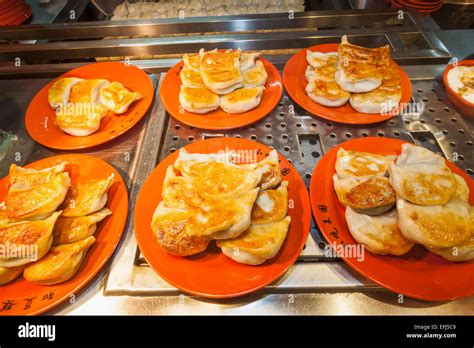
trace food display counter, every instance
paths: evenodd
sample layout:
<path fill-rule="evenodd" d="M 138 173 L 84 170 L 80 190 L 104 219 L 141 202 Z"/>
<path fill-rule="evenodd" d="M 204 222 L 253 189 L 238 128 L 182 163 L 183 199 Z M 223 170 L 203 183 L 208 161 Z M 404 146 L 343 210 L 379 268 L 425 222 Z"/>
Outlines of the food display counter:
<path fill-rule="evenodd" d="M 100 60 L 119 60 L 136 66 L 145 71 L 153 83 L 155 94 L 147 116 L 126 133 L 107 143 L 92 148 L 73 152 L 96 156 L 106 161 L 119 171 L 128 188 L 130 205 L 125 232 L 112 258 L 94 279 L 63 303 L 47 312 L 53 314 L 93 315 L 104 314 L 320 314 L 396 314 L 415 315 L 438 314 L 460 315 L 471 314 L 474 307 L 474 297 L 470 296 L 450 301 L 427 301 L 410 298 L 388 290 L 358 273 L 330 252 L 330 247 L 313 219 L 309 236 L 302 252 L 296 261 L 281 278 L 252 294 L 232 299 L 210 299 L 183 293 L 155 273 L 138 247 L 134 232 L 134 212 L 137 195 L 144 182 L 158 163 L 185 145 L 209 138 L 232 137 L 252 140 L 274 148 L 292 163 L 308 187 L 315 167 L 320 159 L 333 147 L 347 140 L 366 137 L 393 138 L 415 143 L 440 154 L 452 161 L 472 178 L 474 174 L 473 139 L 473 124 L 465 119 L 448 100 L 440 77 L 446 66 L 458 53 L 449 50 L 437 34 L 440 29 L 430 17 L 422 17 L 411 11 L 379 10 L 338 10 L 271 14 L 108 21 L 61 24 L 34 24 L 20 27 L 0 28 L 0 40 L 13 42 L 0 47 L 0 60 L 12 63 L 0 67 L 0 103 L 2 110 L 0 121 L 0 177 L 7 176 L 9 163 L 25 164 L 47 157 L 68 152 L 47 148 L 33 141 L 25 130 L 24 115 L 31 100 L 40 89 L 53 78 L 74 68 Z M 239 129 L 223 130 L 203 130 L 180 123 L 169 115 L 160 97 L 160 87 L 167 71 L 181 60 L 182 53 L 215 49 L 257 50 L 281 72 L 292 55 L 303 49 L 318 44 L 339 43 L 342 35 L 347 35 L 353 43 L 370 47 L 390 45 L 392 59 L 400 65 L 410 79 L 413 93 L 403 115 L 370 125 L 350 125 L 333 122 L 312 115 L 295 103 L 285 91 L 277 106 L 261 120 Z M 453 30 L 450 37 L 442 36 L 445 41 L 456 41 L 460 39 Z M 35 44 L 18 44 L 23 40 L 42 40 Z"/>

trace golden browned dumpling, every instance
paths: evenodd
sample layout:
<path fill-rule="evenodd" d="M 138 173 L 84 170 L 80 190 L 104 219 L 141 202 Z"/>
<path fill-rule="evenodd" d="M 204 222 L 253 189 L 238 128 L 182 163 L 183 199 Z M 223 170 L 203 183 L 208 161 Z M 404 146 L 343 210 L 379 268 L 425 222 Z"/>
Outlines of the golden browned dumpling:
<path fill-rule="evenodd" d="M 241 52 L 240 59 L 240 67 L 243 72 L 244 72 L 256 66 L 256 60 L 261 54 L 261 52 Z"/>
<path fill-rule="evenodd" d="M 110 209 L 105 208 L 90 215 L 79 217 L 59 217 L 54 227 L 53 234 L 53 245 L 57 245 L 75 242 L 86 238 L 93 235 L 97 228 L 97 223 L 113 213 Z"/>
<path fill-rule="evenodd" d="M 454 195 L 457 187 L 457 181 L 450 169 L 447 166 L 444 158 L 422 147 L 409 144 L 403 144 L 401 153 L 396 162 L 391 164 L 389 168 L 390 172 L 390 180 L 393 187 L 399 196 L 406 200 L 419 205 L 440 205 L 447 204 Z"/>
<path fill-rule="evenodd" d="M 191 69 L 185 66 L 184 66 L 180 73 L 180 76 L 183 86 L 188 87 L 205 87 L 201 76 L 199 72 Z"/>
<path fill-rule="evenodd" d="M 215 94 L 209 90 L 205 87 L 191 87 L 181 86 L 179 97 L 180 104 L 184 110 L 194 113 L 203 114 L 219 108 L 219 96 Z"/>
<path fill-rule="evenodd" d="M 57 175 L 45 184 L 38 185 L 28 189 L 16 190 L 7 193 L 6 204 L 8 217 L 12 220 L 22 220 L 26 219 L 33 220 L 40 220 L 45 218 L 52 214 L 63 202 L 70 186 L 70 178 L 68 173 L 62 173 Z"/>
<path fill-rule="evenodd" d="M 119 82 L 113 82 L 100 90 L 100 100 L 103 105 L 116 114 L 122 114 L 127 112 L 132 103 L 141 99 L 142 97 L 139 92 L 132 92 L 129 90 Z"/>
<path fill-rule="evenodd" d="M 184 209 L 188 207 L 198 207 L 203 204 L 204 199 L 199 196 L 194 186 L 194 180 L 188 177 L 182 176 L 177 176 L 174 171 L 173 166 L 169 166 L 163 183 L 162 196 L 164 201 L 168 207 L 175 208 Z"/>
<path fill-rule="evenodd" d="M 41 170 L 37 170 L 29 168 L 25 168 L 18 166 L 14 164 L 11 165 L 8 177 L 9 183 L 9 192 L 20 190 L 29 189 L 38 185 L 46 184 L 53 178 L 57 175 L 63 173 L 68 162 L 63 162 L 59 164 L 52 167 L 46 168 Z"/>
<path fill-rule="evenodd" d="M 44 285 L 52 285 L 64 282 L 72 278 L 79 269 L 89 248 L 95 243 L 95 238 L 92 236 L 77 242 L 52 247 L 48 254 L 43 258 L 36 262 L 26 267 L 23 273 L 25 279 L 32 282 Z"/>
<path fill-rule="evenodd" d="M 244 88 L 251 88 L 260 86 L 264 86 L 267 80 L 268 75 L 264 66 L 263 62 L 259 60 L 256 62 L 255 66 L 243 72 L 244 84 Z"/>
<path fill-rule="evenodd" d="M 184 66 L 189 69 L 190 69 L 199 73 L 200 69 L 200 62 L 201 58 L 199 54 L 189 54 L 185 53 L 183 56 L 183 58 Z"/>
<path fill-rule="evenodd" d="M 474 234 L 470 239 L 460 244 L 453 247 L 443 248 L 435 249 L 437 248 L 429 248 L 430 251 L 437 254 L 441 256 L 445 259 L 449 261 L 459 262 L 464 261 L 468 261 L 474 259 Z"/>
<path fill-rule="evenodd" d="M 174 163 L 174 167 L 184 176 L 192 177 L 196 174 L 192 168 L 195 164 L 200 163 L 212 161 L 220 162 L 225 163 L 231 163 L 231 153 L 227 151 L 220 153 L 201 154 L 199 153 L 188 153 L 183 147 L 179 152 L 178 157 Z"/>
<path fill-rule="evenodd" d="M 52 236 L 53 228 L 61 212 L 56 212 L 46 219 L 41 221 L 27 221 L 10 224 L 4 227 L 0 228 L 0 245 L 5 246 L 6 252 L 0 256 L 0 267 L 14 267 L 33 262 L 43 257 L 49 250 L 52 244 L 53 237 Z"/>
<path fill-rule="evenodd" d="M 205 235 L 198 235 L 194 233 L 196 229 L 190 221 L 194 216 L 195 212 L 191 210 L 171 208 L 166 207 L 165 203 L 161 202 L 156 209 L 152 220 L 151 227 L 154 233 L 158 243 L 165 251 L 173 255 L 180 256 L 190 256 L 201 252 L 205 250 L 210 242 L 210 238 Z"/>
<path fill-rule="evenodd" d="M 291 219 L 288 215 L 286 218 L 278 222 L 274 223 L 250 226 L 250 228 L 237 238 L 219 241 L 218 240 L 217 244 L 225 255 L 237 262 L 252 265 L 258 265 L 276 256 L 282 245 L 286 237 Z"/>
<path fill-rule="evenodd" d="M 13 281 L 19 277 L 22 273 L 24 269 L 24 266 L 18 266 L 10 268 L 0 267 L 0 285 L 4 285 Z"/>
<path fill-rule="evenodd" d="M 288 181 L 283 181 L 278 189 L 272 190 L 260 191 L 253 207 L 252 212 L 251 221 L 252 225 L 273 223 L 282 220 L 287 215 L 288 201 Z"/>
<path fill-rule="evenodd" d="M 370 252 L 381 255 L 393 254 L 394 255 L 402 255 L 406 253 L 413 247 L 414 243 L 407 239 L 400 231 L 397 225 L 397 211 L 395 210 L 376 216 L 371 216 L 357 213 L 348 206 L 345 213 L 346 220 L 351 234 L 357 242 L 365 246 Z"/>
<path fill-rule="evenodd" d="M 338 85 L 344 90 L 350 92 L 359 93 L 368 92 L 380 86 L 390 63 L 390 49 L 389 44 L 379 48 L 368 48 L 351 44 L 347 41 L 347 37 L 343 36 L 338 51 L 339 59 L 335 79 Z"/>
<path fill-rule="evenodd" d="M 100 210 L 105 207 L 108 198 L 107 193 L 113 182 L 114 174 L 111 174 L 108 178 L 96 180 L 93 180 L 72 185 L 66 198 L 63 205 L 63 212 L 62 216 L 67 217 L 77 217 L 89 215 Z"/>
<path fill-rule="evenodd" d="M 217 69 L 224 70 L 228 70 L 235 67 L 240 69 L 240 62 L 241 50 L 230 50 L 223 52 L 216 49 L 210 51 L 206 51 L 202 48 L 199 53 L 201 59 L 200 62 L 200 70 L 212 70 Z"/>
<path fill-rule="evenodd" d="M 232 92 L 225 95 L 220 98 L 220 106 L 224 111 L 228 113 L 233 114 L 243 113 L 252 109 L 256 107 L 260 104 L 263 94 L 265 87 L 261 86 L 259 86 L 252 88 L 240 88 Z"/>
<path fill-rule="evenodd" d="M 336 168 L 336 172 L 339 178 L 357 178 L 362 179 L 376 176 L 380 177 L 385 175 L 389 165 L 395 158 L 394 156 L 386 156 L 370 153 L 347 150 L 340 148 L 337 153 Z"/>
<path fill-rule="evenodd" d="M 262 177 L 259 183 L 260 190 L 266 190 L 277 186 L 281 182 L 282 178 L 281 174 L 281 170 L 279 162 L 278 154 L 276 150 L 271 150 L 269 154 L 266 158 L 259 162 L 255 164 L 245 164 L 240 166 L 243 168 L 247 168 L 256 170 L 260 171 L 262 168 L 263 172 Z"/>
<path fill-rule="evenodd" d="M 48 91 L 48 102 L 51 108 L 54 109 L 61 105 L 66 105 L 68 102 L 71 89 L 74 85 L 83 80 L 84 79 L 73 77 L 63 77 L 65 78 L 60 78 L 56 80 Z"/>
<path fill-rule="evenodd" d="M 310 99 L 322 105 L 332 107 L 338 107 L 344 105 L 348 101 L 350 97 L 350 93 L 341 89 L 337 83 L 333 82 L 328 82 L 321 80 L 315 79 L 311 79 L 308 83 L 306 88 L 306 92 Z"/>

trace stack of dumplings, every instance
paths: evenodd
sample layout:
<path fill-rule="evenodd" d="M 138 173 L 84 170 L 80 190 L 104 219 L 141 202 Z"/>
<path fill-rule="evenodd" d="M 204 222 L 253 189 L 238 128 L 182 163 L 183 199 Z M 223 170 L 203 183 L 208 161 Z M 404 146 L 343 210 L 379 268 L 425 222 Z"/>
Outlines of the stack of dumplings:
<path fill-rule="evenodd" d="M 131 92 L 119 82 L 110 82 L 104 79 L 84 79 L 73 77 L 64 77 L 56 80 L 48 91 L 48 102 L 50 107 L 56 111 L 55 123 L 66 133 L 75 136 L 86 136 L 95 132 L 99 129 L 101 121 L 107 114 L 110 111 L 118 115 L 126 113 L 132 103 L 141 99 L 143 97 L 137 92 Z"/>
<path fill-rule="evenodd" d="M 308 51 L 306 57 L 308 64 L 305 74 L 307 82 L 306 93 L 312 100 L 322 105 L 332 107 L 341 107 L 349 101 L 351 106 L 358 112 L 374 114 L 389 112 L 400 103 L 402 95 L 399 68 L 391 61 L 389 46 L 377 48 L 367 48 L 351 44 L 347 41 L 347 37 L 343 36 L 338 52 L 325 53 Z"/>
<path fill-rule="evenodd" d="M 447 166 L 443 157 L 419 146 L 403 143 L 401 154 L 397 157 L 345 150 L 342 148 L 337 152 L 336 173 L 333 178 L 335 191 L 339 200 L 346 208 L 345 216 L 350 232 L 356 241 L 362 244 L 373 253 L 383 255 L 389 254 L 402 255 L 409 251 L 414 244 L 419 244 L 450 261 L 466 261 L 474 258 L 474 211 L 469 202 L 469 187 L 462 177 L 453 173 Z"/>
<path fill-rule="evenodd" d="M 66 171 L 67 161 L 41 170 L 28 169 L 11 164 L 8 180 L 8 193 L 0 209 L 0 244 L 4 248 L 0 256 L 0 285 L 6 284 L 14 280 L 22 274 L 26 280 L 43 285 L 52 285 L 66 281 L 73 277 L 79 268 L 88 250 L 95 242 L 94 234 L 96 229 L 96 224 L 112 213 L 105 206 L 107 202 L 107 192 L 113 182 L 113 174 L 107 179 L 90 181 L 85 183 L 71 184 L 70 174 Z"/>
<path fill-rule="evenodd" d="M 274 257 L 280 249 L 286 237 L 291 217 L 287 216 L 288 202 L 288 181 L 282 181 L 277 152 L 273 149 L 264 160 L 255 164 L 235 164 L 230 153 L 219 154 L 191 154 L 182 148 L 174 165 L 168 167 L 162 190 L 162 200 L 156 209 L 151 223 L 151 227 L 160 246 L 168 253 L 179 256 L 189 256 L 205 251 L 212 240 L 216 240 L 225 255 L 238 262 L 251 265 L 258 265 Z"/>
<path fill-rule="evenodd" d="M 232 114 L 244 113 L 256 107 L 260 104 L 268 75 L 262 61 L 257 59 L 261 53 L 243 52 L 239 49 L 222 52 L 215 49 L 211 51 L 206 51 L 202 48 L 198 54 L 183 54 L 184 65 L 180 73 L 182 83 L 179 95 L 179 101 L 183 109 L 189 112 L 200 114 L 205 114 L 220 107 L 226 112 Z"/>

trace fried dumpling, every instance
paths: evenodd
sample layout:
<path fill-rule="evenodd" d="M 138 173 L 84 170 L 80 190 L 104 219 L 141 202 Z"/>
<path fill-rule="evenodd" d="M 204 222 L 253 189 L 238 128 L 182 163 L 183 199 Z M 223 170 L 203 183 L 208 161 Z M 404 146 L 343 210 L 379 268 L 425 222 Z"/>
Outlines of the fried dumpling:
<path fill-rule="evenodd" d="M 238 89 L 231 93 L 225 95 L 220 98 L 220 106 L 224 111 L 228 113 L 233 114 L 243 113 L 252 109 L 256 107 L 260 104 L 262 97 L 263 93 L 265 89 L 262 85 L 254 88 L 242 88 Z"/>
<path fill-rule="evenodd" d="M 58 78 L 48 90 L 48 102 L 51 108 L 54 109 L 61 105 L 66 105 L 68 102 L 71 89 L 74 85 L 83 80 L 84 79 L 73 77 L 64 77 L 62 78 Z"/>
<path fill-rule="evenodd" d="M 318 67 L 312 67 L 308 65 L 308 66 L 305 72 L 305 77 L 308 82 L 314 79 L 326 82 L 335 82 L 335 74 L 337 65 L 335 64 L 328 64 Z"/>
<path fill-rule="evenodd" d="M 188 256 L 200 253 L 206 249 L 210 241 L 209 237 L 205 235 L 193 234 L 193 224 L 188 222 L 196 215 L 194 211 L 186 209 L 179 209 L 166 207 L 165 203 L 162 201 L 155 210 L 152 221 L 151 226 L 159 245 L 167 252 L 173 255 L 180 256 Z"/>
<path fill-rule="evenodd" d="M 198 207 L 203 203 L 203 199 L 198 194 L 194 186 L 194 180 L 185 176 L 177 176 L 174 170 L 173 166 L 168 166 L 165 178 L 163 182 L 162 197 L 168 207 L 175 208 L 184 209 L 188 207 Z"/>
<path fill-rule="evenodd" d="M 229 199 L 226 201 L 215 201 L 217 207 L 221 204 L 225 206 L 224 208 L 216 209 L 214 210 L 213 214 L 217 214 L 217 218 L 225 219 L 225 220 L 233 222 L 231 226 L 225 230 L 213 233 L 210 238 L 217 239 L 226 239 L 238 237 L 241 234 L 250 226 L 251 222 L 252 210 L 258 194 L 259 189 L 256 188 L 236 198 Z"/>
<path fill-rule="evenodd" d="M 357 213 L 348 206 L 345 213 L 346 220 L 351 234 L 357 242 L 365 246 L 370 252 L 381 255 L 393 254 L 394 255 L 402 255 L 406 253 L 413 247 L 414 243 L 409 240 L 402 235 L 397 224 L 397 211 L 395 210 L 376 216 L 371 216 Z"/>
<path fill-rule="evenodd" d="M 222 95 L 230 93 L 239 88 L 243 86 L 244 79 L 242 74 L 240 68 L 234 66 L 229 68 L 225 70 L 221 69 L 211 69 L 201 70 L 200 73 L 205 86 L 212 92 L 216 94 Z"/>
<path fill-rule="evenodd" d="M 41 170 L 37 170 L 29 168 L 25 168 L 18 166 L 15 164 L 11 164 L 9 173 L 8 177 L 9 183 L 9 192 L 12 192 L 16 190 L 20 190 L 29 189 L 38 185 L 44 184 L 48 182 L 57 175 L 64 172 L 67 162 L 61 162 L 60 164 L 47 168 Z"/>
<path fill-rule="evenodd" d="M 245 72 L 245 71 L 254 67 L 255 67 L 256 63 L 256 59 L 260 56 L 261 52 L 241 52 L 240 59 L 240 66 L 241 70 Z"/>
<path fill-rule="evenodd" d="M 369 178 L 375 176 L 385 176 L 389 165 L 395 158 L 394 156 L 387 156 L 370 153 L 347 150 L 340 148 L 337 153 L 336 168 L 336 172 L 339 178 Z"/>
<path fill-rule="evenodd" d="M 43 258 L 36 262 L 26 267 L 23 273 L 25 279 L 32 282 L 44 285 L 52 285 L 64 282 L 72 278 L 78 271 L 85 257 L 88 250 L 95 242 L 95 238 L 91 236 L 85 239 L 72 243 L 52 247 L 48 254 Z"/>
<path fill-rule="evenodd" d="M 408 144 L 403 144 L 401 153 L 396 162 L 391 164 L 389 168 L 391 184 L 399 196 L 406 200 L 419 205 L 439 205 L 446 204 L 452 198 L 456 191 L 457 181 L 450 169 L 447 166 L 443 157 L 419 146 Z"/>
<path fill-rule="evenodd" d="M 194 88 L 183 86 L 181 86 L 179 97 L 179 101 L 184 110 L 194 113 L 203 114 L 219 108 L 219 96 L 215 94 L 208 89 L 204 87 L 198 87 Z"/>
<path fill-rule="evenodd" d="M 197 153 L 188 153 L 183 147 L 179 152 L 178 157 L 175 162 L 174 165 L 175 168 L 180 171 L 183 176 L 195 176 L 196 174 L 195 170 L 192 169 L 195 164 L 213 161 L 230 164 L 232 159 L 232 155 L 230 152 L 226 151 L 218 153 L 203 154 Z"/>
<path fill-rule="evenodd" d="M 332 107 L 338 107 L 344 105 L 348 101 L 350 97 L 350 93 L 345 91 L 341 89 L 337 83 L 333 82 L 328 82 L 316 79 L 311 79 L 308 83 L 305 90 L 310 99 L 322 105 Z"/>
<path fill-rule="evenodd" d="M 188 87 L 205 87 L 200 73 L 199 72 L 188 68 L 188 67 L 184 66 L 180 73 L 180 76 L 183 86 Z"/>
<path fill-rule="evenodd" d="M 249 168 L 257 170 L 261 168 L 264 170 L 262 177 L 260 181 L 259 186 L 263 191 L 276 186 L 280 183 L 282 179 L 281 172 L 277 150 L 272 149 L 267 157 L 261 161 L 255 164 L 251 164 L 241 165 L 242 168 Z"/>
<path fill-rule="evenodd" d="M 255 66 L 243 72 L 244 84 L 244 88 L 251 88 L 260 86 L 264 86 L 267 80 L 268 75 L 264 66 L 263 62 L 259 60 L 256 62 Z"/>
<path fill-rule="evenodd" d="M 113 182 L 114 176 L 113 172 L 108 178 L 83 182 L 72 185 L 64 202 L 62 217 L 77 217 L 89 215 L 102 209 L 105 207 L 108 198 L 107 193 Z"/>
<path fill-rule="evenodd" d="M 185 67 L 196 72 L 199 72 L 200 70 L 200 64 L 201 58 L 199 54 L 189 54 L 185 53 L 183 56 L 183 60 L 184 64 Z"/>
<path fill-rule="evenodd" d="M 241 50 L 228 50 L 224 52 L 215 49 L 211 51 L 206 51 L 202 48 L 199 53 L 201 58 L 200 63 L 200 70 L 228 70 L 232 68 L 236 68 L 240 70 L 240 62 Z"/>
<path fill-rule="evenodd" d="M 0 267 L 0 285 L 4 285 L 13 281 L 19 277 L 23 272 L 24 268 L 23 264 L 22 266 L 19 266 L 10 268 Z"/>
<path fill-rule="evenodd" d="M 288 203 L 288 181 L 283 181 L 278 189 L 264 191 L 260 191 L 253 207 L 252 212 L 251 221 L 252 225 L 273 223 L 282 220 L 287 215 Z"/>
<path fill-rule="evenodd" d="M 13 223 L 6 226 L 0 229 L 0 244 L 6 247 L 8 252 L 6 255 L 2 253 L 0 256 L 0 267 L 15 267 L 36 261 L 44 256 L 48 252 L 51 247 L 53 238 L 52 234 L 54 226 L 61 212 L 56 212 L 46 219 L 39 221 L 28 221 Z"/>
<path fill-rule="evenodd" d="M 139 92 L 132 92 L 129 90 L 119 82 L 113 82 L 100 90 L 100 100 L 103 105 L 116 114 L 122 114 L 128 111 L 130 105 L 136 101 L 140 100 L 142 97 Z"/>
<path fill-rule="evenodd" d="M 367 179 L 345 178 L 340 180 L 336 173 L 333 177 L 334 187 L 339 200 L 342 204 L 351 208 L 355 211 L 361 214 L 374 215 L 379 215 L 391 209 L 396 204 L 396 194 L 387 177 L 375 177 Z"/>
<path fill-rule="evenodd" d="M 465 202 L 469 202 L 470 191 L 469 187 L 463 177 L 457 174 L 453 173 L 454 177 L 456 180 L 456 190 L 453 197 Z"/>
<path fill-rule="evenodd" d="M 8 193 L 5 200 L 9 219 L 14 220 L 22 220 L 26 219 L 33 220 L 40 220 L 45 218 L 52 214 L 64 201 L 69 188 L 71 184 L 69 174 L 66 172 L 57 175 L 44 184 L 38 185 L 28 189 L 18 190 L 12 191 Z"/>
<path fill-rule="evenodd" d="M 347 41 L 347 37 L 344 35 L 338 50 L 339 57 L 335 80 L 338 85 L 344 90 L 349 92 L 358 93 L 368 92 L 380 86 L 386 73 L 388 67 L 390 63 L 390 48 L 388 45 L 378 48 L 368 48 L 351 44 Z"/>
<path fill-rule="evenodd" d="M 227 164 L 215 161 L 196 163 L 192 168 L 195 173 L 195 186 L 200 196 L 209 199 L 219 199 L 224 198 L 237 197 L 255 188 L 259 184 L 265 168 L 255 170 L 243 168 L 233 164 Z"/>
<path fill-rule="evenodd" d="M 276 256 L 282 245 L 286 237 L 291 219 L 288 215 L 285 219 L 275 223 L 251 226 L 237 238 L 228 240 L 218 241 L 217 244 L 225 255 L 237 262 L 252 265 L 258 265 Z"/>
<path fill-rule="evenodd" d="M 423 245 L 428 248 L 443 248 L 452 247 L 463 243 L 469 239 L 474 232 L 474 226 L 472 218 L 471 208 L 468 203 L 454 198 L 444 205 L 438 205 L 424 206 L 413 204 L 401 198 L 397 199 L 397 208 L 399 216 L 398 225 L 403 235 L 408 239 L 412 241 Z"/>
<path fill-rule="evenodd" d="M 97 212 L 87 216 L 68 218 L 70 217 L 59 217 L 54 227 L 53 234 L 53 245 L 57 245 L 77 242 L 95 234 L 97 227 L 97 223 L 113 213 L 110 209 L 105 208 Z"/>
<path fill-rule="evenodd" d="M 70 93 L 69 102 L 74 103 L 90 103 L 100 105 L 100 93 L 101 89 L 106 87 L 111 83 L 107 80 L 103 79 L 91 79 L 87 80 L 83 80 L 74 85 Z"/>
<path fill-rule="evenodd" d="M 338 58 L 338 53 L 336 52 L 331 52 L 325 53 L 316 51 L 314 52 L 307 50 L 306 53 L 306 58 L 307 62 L 310 66 L 315 68 L 330 64 L 330 65 L 337 64 Z"/>
<path fill-rule="evenodd" d="M 351 106 L 358 112 L 369 113 L 388 113 L 399 104 L 402 96 L 402 91 L 400 83 L 400 75 L 398 67 L 392 62 L 387 70 L 388 74 L 384 78 L 381 86 L 369 92 L 352 94 L 350 101 Z"/>
<path fill-rule="evenodd" d="M 445 259 L 449 261 L 459 262 L 464 261 L 468 261 L 474 259 L 474 235 L 472 235 L 470 239 L 460 244 L 453 247 L 443 248 L 435 249 L 437 248 L 429 248 L 430 251 L 441 256 Z"/>

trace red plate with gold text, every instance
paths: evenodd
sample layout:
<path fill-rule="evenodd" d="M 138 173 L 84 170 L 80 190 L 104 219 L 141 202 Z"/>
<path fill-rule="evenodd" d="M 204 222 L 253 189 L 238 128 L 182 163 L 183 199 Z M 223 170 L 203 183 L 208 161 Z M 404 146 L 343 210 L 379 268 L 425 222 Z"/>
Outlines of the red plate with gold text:
<path fill-rule="evenodd" d="M 361 274 L 391 291 L 419 299 L 434 301 L 443 301 L 456 299 L 474 294 L 474 261 L 462 262 L 450 262 L 420 246 L 416 244 L 407 254 L 400 256 L 387 255 L 383 256 L 374 254 L 365 250 L 363 260 L 358 260 L 359 255 L 355 257 L 342 257 L 346 263 Z M 384 155 L 400 155 L 403 141 L 389 138 L 361 138 L 348 141 L 333 148 L 320 159 L 312 176 L 310 191 L 313 214 L 322 233 L 330 244 L 337 247 L 346 244 L 353 245 L 357 244 L 348 229 L 345 218 L 345 207 L 338 201 L 333 184 L 337 151 L 341 147 L 347 150 L 369 152 Z M 453 172 L 462 176 L 470 188 L 470 204 L 474 204 L 474 182 L 468 175 L 452 163 L 446 160 L 447 165 Z"/>
<path fill-rule="evenodd" d="M 287 236 L 278 254 L 272 259 L 258 266 L 250 266 L 236 262 L 224 255 L 213 241 L 205 252 L 189 257 L 181 257 L 168 254 L 158 244 L 150 226 L 154 211 L 162 199 L 161 194 L 163 181 L 165 176 L 167 167 L 175 162 L 178 155 L 177 151 L 161 161 L 150 175 L 142 187 L 137 199 L 135 210 L 135 233 L 140 248 L 150 265 L 161 277 L 174 286 L 188 293 L 209 298 L 225 298 L 241 296 L 255 291 L 274 281 L 284 274 L 295 261 L 302 250 L 309 233 L 311 218 L 311 211 L 306 187 L 302 179 L 296 170 L 283 156 L 279 155 L 281 169 L 283 180 L 289 181 L 288 192 L 289 209 L 288 213 L 292 218 Z M 183 147 L 190 153 L 215 153 L 219 151 L 254 151 L 259 162 L 270 152 L 270 148 L 262 144 L 244 139 L 230 138 L 214 138 L 196 142 Z"/>

